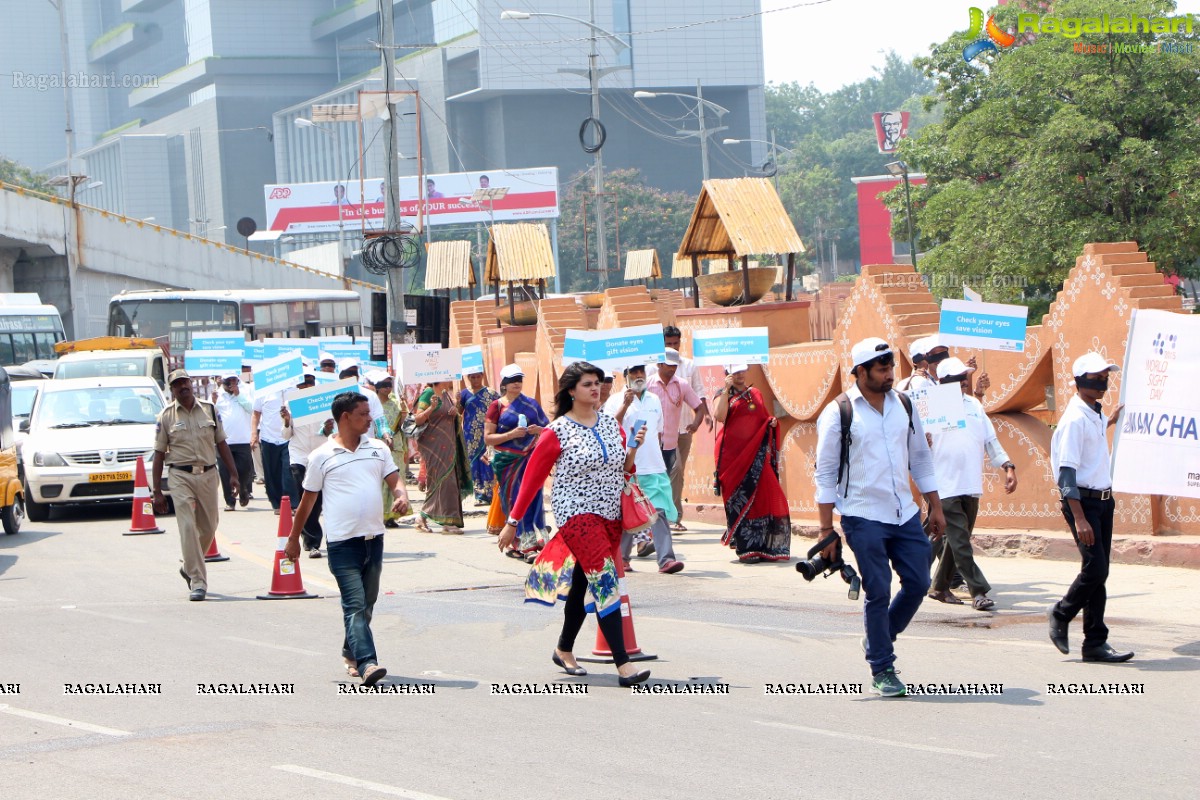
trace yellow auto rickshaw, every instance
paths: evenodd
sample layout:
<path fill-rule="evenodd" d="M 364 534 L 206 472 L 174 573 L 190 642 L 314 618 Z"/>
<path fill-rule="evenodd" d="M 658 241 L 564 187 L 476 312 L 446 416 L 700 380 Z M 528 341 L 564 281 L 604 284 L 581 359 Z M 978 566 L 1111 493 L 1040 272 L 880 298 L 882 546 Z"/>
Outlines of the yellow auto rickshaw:
<path fill-rule="evenodd" d="M 20 461 L 18 457 L 14 431 L 12 425 L 12 404 L 10 380 L 6 371 L 0 368 L 0 503 L 0 521 L 6 534 L 11 535 L 17 534 L 25 518 L 24 503 L 24 495 L 19 467 Z"/>

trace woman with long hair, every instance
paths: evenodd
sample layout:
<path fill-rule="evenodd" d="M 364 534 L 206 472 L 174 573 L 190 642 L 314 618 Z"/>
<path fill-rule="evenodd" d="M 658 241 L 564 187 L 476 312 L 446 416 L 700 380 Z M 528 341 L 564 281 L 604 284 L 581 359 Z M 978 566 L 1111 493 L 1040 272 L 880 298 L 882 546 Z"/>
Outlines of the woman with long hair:
<path fill-rule="evenodd" d="M 373 385 L 382 405 L 385 418 L 386 431 L 391 437 L 390 455 L 399 472 L 399 481 L 405 482 L 408 463 L 408 443 L 400 428 L 408 412 L 407 405 L 402 396 L 394 392 L 394 379 L 389 375 L 378 379 Z M 383 488 L 384 496 L 384 526 L 390 528 L 397 528 L 400 516 L 391 509 L 391 491 L 385 484 Z"/>
<path fill-rule="evenodd" d="M 433 383 L 425 389 L 418 399 L 414 418 L 417 426 L 425 426 L 417 440 L 418 449 L 426 470 L 425 497 L 416 529 L 430 533 L 429 521 L 442 526 L 442 532 L 448 534 L 461 534 L 464 528 L 462 501 L 471 491 L 470 477 L 457 409 L 451 391 L 451 381 Z"/>
<path fill-rule="evenodd" d="M 555 474 L 550 500 L 559 530 L 539 555 L 526 582 L 526 601 L 553 605 L 557 599 L 564 599 L 564 625 L 551 661 L 572 676 L 586 675 L 571 651 L 588 612 L 594 609 L 618 670 L 620 686 L 630 686 L 647 680 L 651 674 L 630 662 L 624 646 L 619 585 L 615 559 L 622 532 L 621 499 L 625 473 L 633 470 L 635 448 L 645 439 L 644 427 L 627 451 L 624 434 L 616 420 L 598 410 L 603 371 L 587 362 L 574 362 L 563 371 L 555 399 L 555 419 L 541 434 L 527 464 L 522 486 L 497 543 L 502 552 L 513 546 L 518 526 L 553 469 Z M 584 596 L 590 591 L 591 601 L 585 607 Z"/>
<path fill-rule="evenodd" d="M 718 394 L 714 418 L 723 425 L 716 438 L 715 456 L 718 482 L 726 513 L 727 527 L 722 543 L 734 548 L 742 563 L 756 563 L 762 561 L 785 562 L 790 559 L 791 524 L 788 503 L 778 478 L 778 421 L 768 408 L 760 392 L 746 382 L 747 364 L 728 366 L 725 386 Z"/>
<path fill-rule="evenodd" d="M 465 376 L 468 386 L 459 393 L 459 401 L 465 445 L 469 462 L 476 507 L 488 506 L 492 499 L 495 478 L 488 454 L 488 444 L 485 440 L 486 416 L 489 408 L 500 395 L 486 385 L 486 378 L 480 366 L 480 371 Z"/>
<path fill-rule="evenodd" d="M 494 450 L 492 465 L 498 484 L 499 499 L 502 511 L 506 516 L 510 515 L 521 488 L 529 457 L 533 451 L 540 433 L 550 423 L 537 401 L 522 394 L 524 376 L 519 365 L 511 364 L 502 369 L 500 386 L 504 394 L 488 408 L 483 438 Z M 539 488 L 524 515 L 519 518 L 517 529 L 518 539 L 513 549 L 506 552 L 510 556 L 524 559 L 532 563 L 538 551 L 544 547 L 548 531 L 545 521 L 542 492 Z"/>

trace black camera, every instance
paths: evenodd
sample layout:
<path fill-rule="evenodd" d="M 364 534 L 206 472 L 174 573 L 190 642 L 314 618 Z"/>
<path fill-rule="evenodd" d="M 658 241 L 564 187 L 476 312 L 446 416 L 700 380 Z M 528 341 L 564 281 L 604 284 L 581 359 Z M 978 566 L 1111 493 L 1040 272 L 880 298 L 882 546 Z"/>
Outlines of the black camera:
<path fill-rule="evenodd" d="M 796 569 L 809 583 L 822 573 L 826 579 L 837 572 L 849 586 L 848 598 L 856 601 L 859 597 L 861 581 L 855 570 L 843 560 L 840 538 L 835 530 L 808 550 L 807 559 L 796 564 Z M 820 552 L 831 544 L 837 544 L 832 561 L 825 559 Z"/>

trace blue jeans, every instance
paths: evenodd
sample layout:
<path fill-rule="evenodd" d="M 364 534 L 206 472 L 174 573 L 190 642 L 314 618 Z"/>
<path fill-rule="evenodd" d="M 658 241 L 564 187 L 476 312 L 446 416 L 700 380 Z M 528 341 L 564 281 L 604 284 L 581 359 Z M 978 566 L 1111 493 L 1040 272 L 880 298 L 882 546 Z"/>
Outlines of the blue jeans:
<path fill-rule="evenodd" d="M 911 621 L 930 587 L 930 543 L 923 530 L 919 512 L 902 524 L 894 525 L 856 517 L 842 517 L 842 525 L 847 544 L 854 553 L 865 594 L 864 622 L 867 638 L 867 659 L 873 675 L 892 667 L 895 661 L 893 642 Z M 892 565 L 900 577 L 901 588 L 893 600 L 891 596 Z"/>
<path fill-rule="evenodd" d="M 277 510 L 281 507 L 281 498 L 285 494 L 290 497 L 293 515 L 295 513 L 299 499 L 291 477 L 289 447 L 287 443 L 275 444 L 260 439 L 260 450 L 264 473 L 263 478 L 270 505 Z"/>
<path fill-rule="evenodd" d="M 345 635 L 342 657 L 354 659 L 361 675 L 368 666 L 378 663 L 370 625 L 374 604 L 377 598 L 382 567 L 383 535 L 379 534 L 369 540 L 359 537 L 327 543 L 328 565 L 339 586 L 344 619 Z"/>

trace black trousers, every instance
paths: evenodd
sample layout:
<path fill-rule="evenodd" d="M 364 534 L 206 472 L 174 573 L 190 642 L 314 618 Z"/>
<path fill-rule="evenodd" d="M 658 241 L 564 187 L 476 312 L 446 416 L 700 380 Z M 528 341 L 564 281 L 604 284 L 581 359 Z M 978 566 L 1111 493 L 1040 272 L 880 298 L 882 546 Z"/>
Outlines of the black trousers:
<path fill-rule="evenodd" d="M 1069 623 L 1082 610 L 1084 635 L 1083 650 L 1099 647 L 1107 642 L 1109 630 L 1104 622 L 1106 599 L 1106 582 L 1109 572 L 1115 502 L 1111 497 L 1106 500 L 1083 498 L 1080 503 L 1084 516 L 1094 533 L 1093 544 L 1089 546 L 1082 545 L 1076 530 L 1075 518 L 1067 502 L 1061 502 L 1062 511 L 1082 557 L 1081 570 L 1063 598 L 1053 608 L 1054 617 Z"/>
<path fill-rule="evenodd" d="M 305 550 L 319 549 L 323 536 L 323 531 L 319 521 L 319 517 L 322 507 L 322 495 L 318 491 L 313 508 L 306 521 L 302 533 L 302 543 Z M 298 464 L 289 464 L 293 484 L 303 497 L 303 484 L 307 466 Z"/>
<path fill-rule="evenodd" d="M 229 448 L 236 468 L 239 485 L 239 498 L 235 498 L 232 493 L 230 483 L 230 475 L 223 459 L 218 457 L 217 466 L 226 507 L 234 507 L 236 499 L 245 499 L 249 497 L 254 477 L 254 471 L 251 445 L 247 444 L 230 444 Z"/>
<path fill-rule="evenodd" d="M 587 616 L 584 599 L 589 586 L 583 568 L 576 562 L 572 576 L 572 583 L 564 607 L 564 623 L 558 644 L 558 649 L 564 652 L 572 652 L 576 638 Z M 598 618 L 598 623 L 612 654 L 615 666 L 619 667 L 628 662 L 629 658 L 624 646 L 622 613 L 619 607 L 606 615 Z"/>

